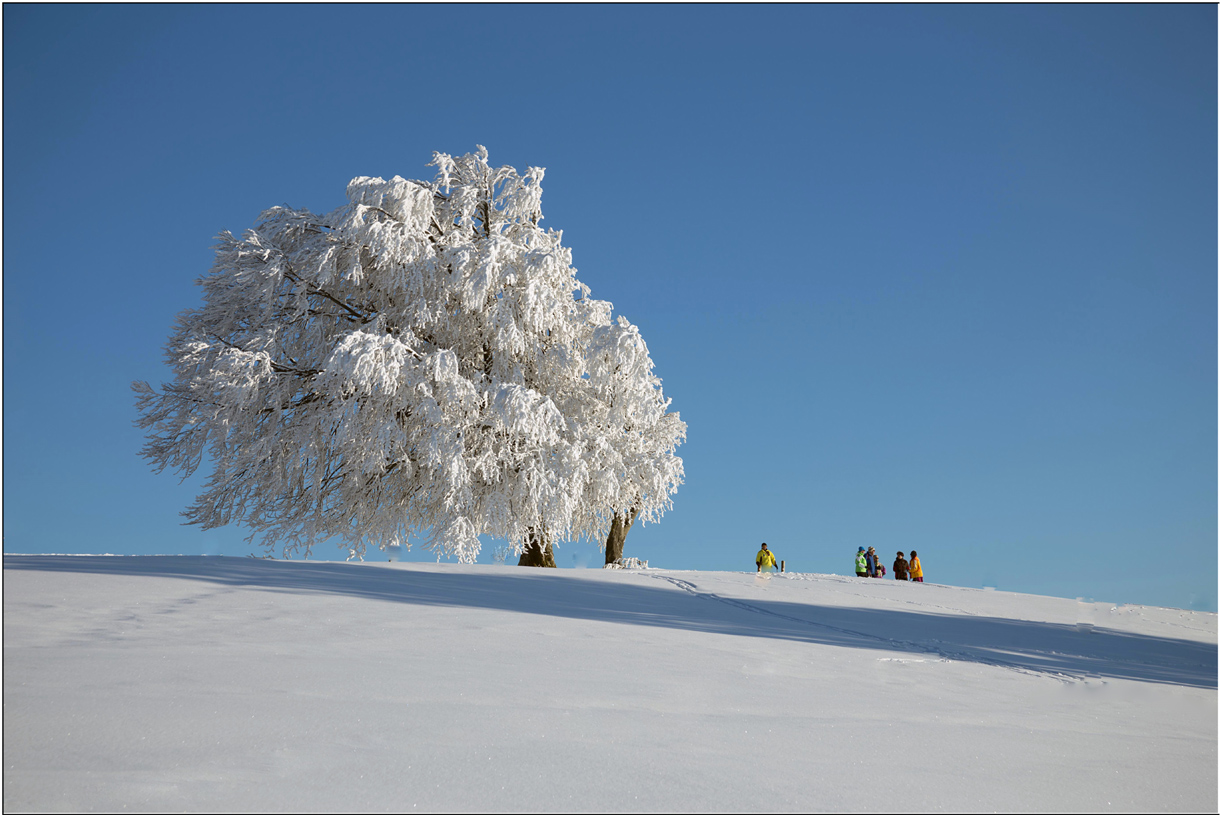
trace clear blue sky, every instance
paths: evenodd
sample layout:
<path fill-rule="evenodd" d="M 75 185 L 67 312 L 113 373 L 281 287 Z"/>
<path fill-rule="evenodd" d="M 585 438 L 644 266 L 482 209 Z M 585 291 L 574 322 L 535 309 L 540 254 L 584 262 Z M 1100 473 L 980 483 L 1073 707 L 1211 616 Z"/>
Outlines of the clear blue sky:
<path fill-rule="evenodd" d="M 1112 601 L 1217 609 L 1217 10 L 1215 6 L 522 6 L 45 6 L 4 5 L 4 552 L 250 553 L 240 528 L 203 533 L 178 518 L 200 484 L 153 473 L 140 457 L 130 380 L 169 378 L 160 356 L 175 314 L 200 302 L 194 280 L 210 267 L 213 235 L 248 228 L 262 209 L 279 203 L 330 211 L 354 175 L 431 177 L 430 154 L 489 147 L 492 163 L 547 167 L 542 211 L 572 249 L 580 278 L 641 328 L 674 405 L 689 425 L 685 482 L 663 523 L 633 530 L 626 551 L 666 568 L 749 569 L 764 539 L 793 570 L 848 574 L 857 545 L 920 552 L 929 581 Z M 561 546 L 560 565 L 599 564 L 593 546 Z"/>

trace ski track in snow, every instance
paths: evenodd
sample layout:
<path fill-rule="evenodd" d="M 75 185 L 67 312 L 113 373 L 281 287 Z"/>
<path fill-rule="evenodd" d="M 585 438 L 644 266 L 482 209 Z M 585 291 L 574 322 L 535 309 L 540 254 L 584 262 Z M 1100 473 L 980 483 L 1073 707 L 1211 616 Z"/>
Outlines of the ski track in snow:
<path fill-rule="evenodd" d="M 1149 607 L 1136 604 L 1114 604 L 1102 602 L 1095 605 L 1111 606 L 1111 613 L 1122 615 L 1136 614 L 1140 619 L 1153 624 L 1173 628 L 1180 628 L 1195 634 L 1199 632 L 1199 626 L 1148 617 L 1143 611 Z M 828 574 L 806 574 L 786 572 L 774 576 L 782 579 L 821 582 L 829 582 L 845 585 L 855 585 L 859 578 Z M 894 597 L 885 597 L 884 601 L 912 605 L 917 607 L 938 609 L 955 614 L 983 617 L 987 615 L 966 609 Z M 935 583 L 927 583 L 927 585 L 959 592 L 979 592 L 977 588 Z M 866 600 L 875 601 L 879 599 L 876 595 L 857 592 L 841 592 Z M 1194 615 L 1194 611 L 1182 611 L 1179 616 Z"/>
<path fill-rule="evenodd" d="M 941 657 L 940 661 L 971 661 L 996 667 L 1026 675 L 1052 679 L 1067 684 L 1082 682 L 1080 677 L 1058 672 L 1033 670 L 1010 664 L 990 657 L 951 651 L 935 645 L 887 637 L 791 616 L 761 608 L 750 603 L 701 590 L 693 583 L 664 575 L 640 572 L 645 576 L 665 581 L 698 598 L 713 600 L 742 610 L 819 628 L 891 646 L 899 646 L 905 649 L 919 651 Z M 932 606 L 911 601 L 916 605 Z"/>
<path fill-rule="evenodd" d="M 985 616 L 979 613 L 959 608 L 944 606 L 932 603 L 890 597 L 884 599 L 888 602 L 908 604 L 923 608 L 931 608 L 969 616 Z M 820 580 L 829 578 L 829 582 L 833 582 L 848 585 L 855 584 L 859 579 L 834 575 L 810 577 L 794 573 L 783 573 L 779 576 L 787 580 Z M 842 592 L 851 596 L 869 600 L 877 600 L 876 595 L 854 592 Z M 945 584 L 928 584 L 941 586 Z"/>

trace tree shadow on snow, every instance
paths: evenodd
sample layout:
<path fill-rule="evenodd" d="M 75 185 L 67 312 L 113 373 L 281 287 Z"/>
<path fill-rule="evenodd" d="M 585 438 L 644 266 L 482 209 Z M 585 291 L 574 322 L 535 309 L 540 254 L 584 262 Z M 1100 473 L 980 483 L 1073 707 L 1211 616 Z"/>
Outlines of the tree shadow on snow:
<path fill-rule="evenodd" d="M 190 579 L 237 588 L 347 596 L 406 604 L 466 607 L 850 647 L 925 654 L 1040 673 L 1117 678 L 1203 688 L 1217 688 L 1217 645 L 1189 640 L 1129 633 L 1099 627 L 1082 631 L 1077 626 L 1000 618 L 890 609 L 826 606 L 759 599 L 743 600 L 687 591 L 640 575 L 638 583 L 573 579 L 545 570 L 468 572 L 420 571 L 331 562 L 290 562 L 218 557 L 171 557 L 4 556 L 4 569 Z"/>

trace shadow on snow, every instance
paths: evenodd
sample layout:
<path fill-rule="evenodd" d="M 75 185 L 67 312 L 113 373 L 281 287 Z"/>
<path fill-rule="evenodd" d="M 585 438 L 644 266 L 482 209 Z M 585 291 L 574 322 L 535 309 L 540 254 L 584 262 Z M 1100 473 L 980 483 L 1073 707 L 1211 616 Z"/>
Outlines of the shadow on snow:
<path fill-rule="evenodd" d="M 762 637 L 828 645 L 926 654 L 1032 672 L 1073 677 L 1096 676 L 1206 688 L 1217 688 L 1217 648 L 1216 644 L 1122 632 L 1104 628 L 1082 631 L 1077 626 L 1001 618 L 782 602 L 764 599 L 738 600 L 657 583 L 653 585 L 564 578 L 545 569 L 487 573 L 418 571 L 330 562 L 290 562 L 218 557 L 171 557 L 9 556 L 4 557 L 4 569 L 181 578 L 240 588 L 347 596 L 418 605 L 458 606 L 751 637 Z"/>

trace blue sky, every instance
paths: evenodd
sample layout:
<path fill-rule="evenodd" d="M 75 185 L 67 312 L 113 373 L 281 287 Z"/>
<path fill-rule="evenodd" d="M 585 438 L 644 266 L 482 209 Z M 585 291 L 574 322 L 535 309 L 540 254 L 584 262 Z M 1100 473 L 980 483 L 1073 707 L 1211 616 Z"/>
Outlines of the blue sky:
<path fill-rule="evenodd" d="M 1215 6 L 241 6 L 4 6 L 4 13 L 4 552 L 250 553 L 241 528 L 201 532 L 178 517 L 201 483 L 152 472 L 140 457 L 130 381 L 169 378 L 160 356 L 175 314 L 200 302 L 194 280 L 209 269 L 213 235 L 247 228 L 265 207 L 282 203 L 329 212 L 354 175 L 428 177 L 432 150 L 460 154 L 486 144 L 494 164 L 547 167 L 542 211 L 572 249 L 579 278 L 641 328 L 673 403 L 689 426 L 685 482 L 663 523 L 633 529 L 626 551 L 667 568 L 748 569 L 764 539 L 793 570 L 849 573 L 857 545 L 920 553 L 931 582 L 1217 610 L 1217 11 Z M 592 544 L 561 546 L 561 566 L 600 563 Z"/>

